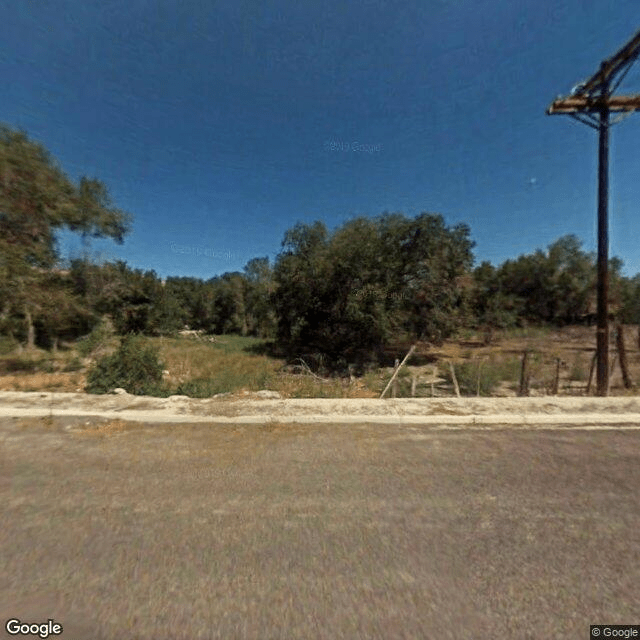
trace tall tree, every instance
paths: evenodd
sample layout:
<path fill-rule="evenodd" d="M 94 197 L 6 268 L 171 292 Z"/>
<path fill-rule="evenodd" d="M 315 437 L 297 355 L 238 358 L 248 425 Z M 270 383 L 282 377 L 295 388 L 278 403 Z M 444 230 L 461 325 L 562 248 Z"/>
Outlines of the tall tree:
<path fill-rule="evenodd" d="M 325 354 L 334 361 L 351 361 L 378 356 L 392 337 L 410 337 L 439 342 L 455 329 L 461 316 L 462 296 L 459 280 L 472 264 L 472 242 L 468 239 L 469 230 L 464 224 L 449 229 L 441 216 L 425 213 L 411 220 L 400 214 L 385 214 L 375 219 L 359 218 L 348 222 L 329 236 L 321 222 L 310 225 L 299 224 L 286 234 L 275 268 L 277 291 L 273 299 L 278 319 L 278 339 L 291 351 L 306 349 Z"/>
<path fill-rule="evenodd" d="M 58 258 L 55 232 L 65 228 L 88 237 L 109 237 L 121 243 L 129 228 L 130 216 L 112 206 L 106 187 L 96 179 L 81 178 L 79 185 L 74 185 L 42 145 L 29 139 L 25 132 L 13 130 L 5 125 L 0 125 L 0 287 L 6 297 L 2 312 L 19 310 L 25 320 L 28 345 L 33 346 L 35 338 L 35 322 L 45 309 L 42 299 L 44 284 L 41 276 L 54 266 Z M 6 299 L 12 300 L 7 307 Z"/>
<path fill-rule="evenodd" d="M 268 257 L 251 259 L 244 267 L 244 275 L 246 283 L 246 308 L 248 333 L 265 338 L 274 336 L 276 324 L 275 313 L 269 300 L 275 289 L 275 285 L 273 273 Z"/>

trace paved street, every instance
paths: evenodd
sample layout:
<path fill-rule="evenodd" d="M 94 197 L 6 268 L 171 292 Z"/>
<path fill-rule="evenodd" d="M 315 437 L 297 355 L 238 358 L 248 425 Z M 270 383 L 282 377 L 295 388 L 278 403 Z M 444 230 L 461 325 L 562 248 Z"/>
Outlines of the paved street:
<path fill-rule="evenodd" d="M 640 431 L 634 429 L 490 428 L 372 425 L 188 425 L 129 423 L 124 421 L 57 417 L 0 419 L 0 495 L 1 501 L 0 614 L 35 623 L 52 618 L 64 626 L 64 640 L 252 638 L 457 638 L 588 638 L 589 623 L 640 623 Z"/>

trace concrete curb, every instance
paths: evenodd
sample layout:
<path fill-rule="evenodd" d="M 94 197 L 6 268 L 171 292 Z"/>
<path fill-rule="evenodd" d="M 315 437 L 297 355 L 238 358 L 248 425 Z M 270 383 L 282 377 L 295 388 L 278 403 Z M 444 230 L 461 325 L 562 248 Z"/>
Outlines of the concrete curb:
<path fill-rule="evenodd" d="M 397 399 L 393 400 L 359 399 L 239 400 L 220 399 L 156 398 L 128 395 L 100 395 L 33 392 L 0 392 L 0 417 L 63 417 L 80 416 L 141 422 L 176 423 L 247 424 L 287 423 L 310 424 L 360 424 L 464 426 L 468 427 L 488 425 L 535 426 L 562 425 L 573 428 L 616 426 L 632 429 L 640 427 L 640 397 L 588 398 L 563 397 L 507 398 Z"/>

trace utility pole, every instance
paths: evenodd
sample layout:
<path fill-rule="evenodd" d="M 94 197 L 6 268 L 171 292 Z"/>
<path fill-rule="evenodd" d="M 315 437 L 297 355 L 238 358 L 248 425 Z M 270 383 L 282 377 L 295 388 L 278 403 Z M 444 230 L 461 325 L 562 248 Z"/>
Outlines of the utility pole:
<path fill-rule="evenodd" d="M 599 70 L 588 80 L 576 86 L 569 96 L 556 99 L 547 110 L 548 115 L 565 114 L 599 131 L 598 174 L 598 210 L 597 319 L 597 395 L 602 396 L 608 395 L 608 349 L 609 341 L 608 318 L 608 219 L 609 131 L 611 126 L 630 113 L 640 109 L 640 96 L 612 96 L 623 79 L 630 67 L 640 54 L 640 31 L 612 57 L 602 62 Z M 617 119 L 610 121 L 610 113 L 621 113 Z"/>

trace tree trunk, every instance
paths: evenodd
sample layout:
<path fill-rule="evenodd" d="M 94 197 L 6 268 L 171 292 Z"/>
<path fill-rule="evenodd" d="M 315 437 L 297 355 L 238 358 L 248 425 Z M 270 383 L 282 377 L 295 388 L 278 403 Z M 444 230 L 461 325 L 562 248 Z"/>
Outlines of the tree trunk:
<path fill-rule="evenodd" d="M 35 349 L 35 329 L 32 316 L 27 305 L 25 305 L 24 310 L 25 317 L 25 321 L 27 326 L 27 349 Z"/>

